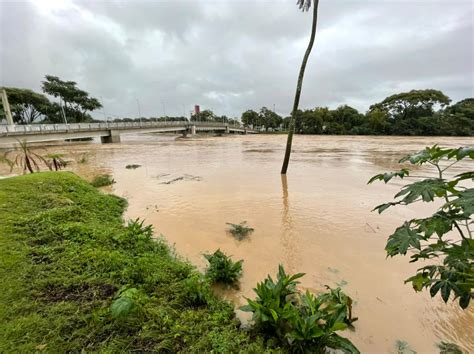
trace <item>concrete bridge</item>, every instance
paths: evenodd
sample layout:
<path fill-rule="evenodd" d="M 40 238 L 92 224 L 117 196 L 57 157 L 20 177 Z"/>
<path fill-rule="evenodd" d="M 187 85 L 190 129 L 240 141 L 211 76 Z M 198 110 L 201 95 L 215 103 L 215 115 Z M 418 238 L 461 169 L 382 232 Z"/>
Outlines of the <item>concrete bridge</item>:
<path fill-rule="evenodd" d="M 193 135 L 200 131 L 207 132 L 238 133 L 244 134 L 257 132 L 236 124 L 209 122 L 167 121 L 164 122 L 125 122 L 117 123 L 113 122 L 93 123 L 57 124 L 6 125 L 0 125 L 0 144 L 11 144 L 17 142 L 17 140 L 25 140 L 28 142 L 41 142 L 59 140 L 83 138 L 100 137 L 103 143 L 119 143 L 121 134 L 140 133 L 180 133 L 184 135 Z"/>

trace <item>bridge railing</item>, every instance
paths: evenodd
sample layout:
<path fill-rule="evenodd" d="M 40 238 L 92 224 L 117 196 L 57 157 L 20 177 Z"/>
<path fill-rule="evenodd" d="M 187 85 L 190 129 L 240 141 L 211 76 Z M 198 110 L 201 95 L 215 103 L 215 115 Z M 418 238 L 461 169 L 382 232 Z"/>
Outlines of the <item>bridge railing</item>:
<path fill-rule="evenodd" d="M 215 122 L 208 122 L 194 121 L 190 122 L 184 121 L 163 121 L 159 122 L 114 122 L 92 123 L 51 124 L 43 124 L 17 125 L 10 126 L 8 125 L 0 125 L 0 134 L 4 135 L 13 134 L 39 134 L 59 132 L 84 131 L 95 131 L 105 129 L 138 129 L 158 127 L 188 127 L 194 125 L 194 126 L 217 127 L 243 128 L 243 126 L 239 124 L 234 124 Z"/>

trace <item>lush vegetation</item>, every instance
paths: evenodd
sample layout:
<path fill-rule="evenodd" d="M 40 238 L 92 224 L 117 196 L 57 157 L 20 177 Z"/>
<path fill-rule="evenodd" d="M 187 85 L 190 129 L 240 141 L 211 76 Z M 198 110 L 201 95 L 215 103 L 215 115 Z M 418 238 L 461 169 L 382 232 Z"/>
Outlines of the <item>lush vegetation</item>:
<path fill-rule="evenodd" d="M 254 289 L 257 296 L 256 300 L 247 299 L 248 304 L 240 309 L 253 313 L 253 317 L 255 329 L 265 335 L 277 338 L 280 344 L 295 352 L 316 353 L 324 353 L 328 348 L 341 350 L 346 353 L 359 353 L 356 347 L 347 339 L 340 336 L 336 332 L 348 328 L 356 319 L 352 317 L 352 299 L 344 294 L 340 288 L 334 289 L 328 288 L 329 292 L 315 296 L 308 291 L 303 294 L 299 293 L 296 287 L 298 283 L 297 279 L 301 278 L 304 274 L 287 275 L 280 264 L 276 282 L 269 276 Z"/>
<path fill-rule="evenodd" d="M 103 174 L 95 176 L 91 182 L 91 185 L 98 188 L 99 187 L 108 186 L 114 184 L 115 182 L 111 175 L 107 174 Z"/>
<path fill-rule="evenodd" d="M 231 223 L 227 223 L 230 227 L 228 231 L 233 235 L 236 239 L 241 240 L 245 238 L 251 233 L 255 230 L 254 229 L 248 226 L 246 221 L 244 221 L 238 224 Z"/>
<path fill-rule="evenodd" d="M 409 168 L 403 168 L 398 171 L 376 175 L 369 182 L 380 180 L 386 183 L 395 177 L 416 179 L 415 181 L 405 186 L 395 196 L 395 201 L 379 205 L 374 209 L 380 213 L 391 207 L 399 205 L 409 205 L 415 203 L 441 201 L 441 205 L 433 215 L 425 218 L 417 218 L 405 222 L 390 235 L 385 249 L 389 257 L 410 254 L 410 262 L 422 261 L 423 267 L 419 268 L 416 274 L 405 281 L 411 283 L 416 291 L 428 288 L 432 297 L 440 294 L 445 303 L 451 298 L 459 300 L 459 306 L 466 309 L 474 295 L 474 242 L 473 235 L 474 221 L 472 217 L 474 210 L 474 188 L 466 186 L 465 182 L 474 181 L 474 171 L 468 171 L 449 177 L 453 166 L 463 160 L 474 160 L 474 148 L 447 149 L 435 145 L 401 159 L 399 163 L 407 163 L 423 167 L 427 165 L 433 170 L 434 174 L 430 175 L 428 169 L 416 169 L 417 175 L 412 176 Z M 427 172 L 427 176 L 419 175 Z M 452 232 L 457 233 L 454 238 Z"/>
<path fill-rule="evenodd" d="M 345 105 L 332 110 L 326 107 L 319 107 L 310 110 L 298 111 L 296 121 L 296 132 L 303 134 L 333 134 L 372 135 L 425 135 L 470 136 L 474 135 L 474 98 L 467 98 L 452 105 L 448 105 L 451 100 L 441 92 L 436 90 L 413 90 L 409 92 L 396 94 L 388 97 L 381 102 L 373 105 L 365 114 L 358 112 L 355 108 Z M 289 118 L 284 118 L 284 127 L 289 125 Z"/>
<path fill-rule="evenodd" d="M 125 351 L 190 352 L 265 352 L 263 339 L 240 330 L 231 305 L 217 299 L 212 295 L 207 280 L 198 274 L 191 265 L 178 259 L 163 241 L 151 239 L 153 229 L 136 220 L 123 225 L 122 215 L 126 202 L 120 198 L 102 194 L 89 184 L 69 172 L 44 172 L 0 180 L 0 280 L 5 285 L 0 293 L 0 352 L 29 352 L 44 350 L 48 352 L 120 352 Z"/>
<path fill-rule="evenodd" d="M 16 124 L 29 124 L 38 122 L 47 123 L 66 123 L 89 122 L 93 120 L 88 112 L 93 111 L 102 107 L 101 103 L 94 97 L 90 97 L 87 92 L 78 88 L 76 82 L 72 81 L 64 81 L 55 76 L 47 75 L 42 83 L 42 89 L 44 93 L 58 99 L 60 103 L 51 101 L 43 94 L 38 93 L 28 89 L 16 88 L 6 88 L 6 90 L 11 108 L 13 119 Z M 3 106 L 0 101 L 0 113 L 3 113 Z"/>
<path fill-rule="evenodd" d="M 206 276 L 214 283 L 221 283 L 230 285 L 234 284 L 238 281 L 242 274 L 242 269 L 243 259 L 236 262 L 232 261 L 231 257 L 228 256 L 219 249 L 212 254 L 204 254 L 204 256 L 209 263 L 209 265 L 206 270 Z"/>

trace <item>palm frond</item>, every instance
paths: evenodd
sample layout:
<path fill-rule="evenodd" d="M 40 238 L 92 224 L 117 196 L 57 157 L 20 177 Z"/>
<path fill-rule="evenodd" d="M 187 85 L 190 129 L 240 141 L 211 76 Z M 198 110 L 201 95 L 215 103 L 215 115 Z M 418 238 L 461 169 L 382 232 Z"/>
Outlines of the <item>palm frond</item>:
<path fill-rule="evenodd" d="M 297 0 L 297 6 L 298 6 L 300 10 L 304 11 L 308 11 L 311 6 L 311 0 Z"/>

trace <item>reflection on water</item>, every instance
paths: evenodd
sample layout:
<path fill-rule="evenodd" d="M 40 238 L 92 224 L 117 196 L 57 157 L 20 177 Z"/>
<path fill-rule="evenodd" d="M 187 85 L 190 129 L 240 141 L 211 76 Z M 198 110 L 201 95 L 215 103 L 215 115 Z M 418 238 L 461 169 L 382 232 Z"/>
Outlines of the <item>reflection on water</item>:
<path fill-rule="evenodd" d="M 474 348 L 474 306 L 463 312 L 454 304 L 445 305 L 437 299 L 431 299 L 427 293 L 417 294 L 403 281 L 418 268 L 402 256 L 386 260 L 384 249 L 387 236 L 406 219 L 425 215 L 434 209 L 428 204 L 397 208 L 380 215 L 370 212 L 374 206 L 392 199 L 402 183 L 365 185 L 373 174 L 397 168 L 399 157 L 434 143 L 451 147 L 474 144 L 471 138 L 354 137 L 296 136 L 287 179 L 279 174 L 285 145 L 285 136 L 246 136 L 212 137 L 176 140 L 170 136 L 137 135 L 123 138 L 121 144 L 88 144 L 55 146 L 47 149 L 68 154 L 90 152 L 89 164 L 71 166 L 82 175 L 91 176 L 94 169 L 109 170 L 117 182 L 113 187 L 114 193 L 128 198 L 130 204 L 125 217 L 133 218 L 142 217 L 175 246 L 178 252 L 202 269 L 206 265 L 201 253 L 212 252 L 218 248 L 238 259 L 244 259 L 244 270 L 240 290 L 224 289 L 222 294 L 237 305 L 244 304 L 243 296 L 254 297 L 252 288 L 269 274 L 275 274 L 280 263 L 290 272 L 305 272 L 301 287 L 320 292 L 325 285 L 340 286 L 355 300 L 354 313 L 359 319 L 354 333 L 346 333 L 363 352 L 376 353 L 395 352 L 395 340 L 404 340 L 419 353 L 436 353 L 435 343 L 441 340 L 457 342 L 467 350 Z M 226 222 L 237 223 L 245 220 L 255 230 L 244 243 L 237 241 L 226 232 Z M 124 167 L 128 164 L 141 164 L 140 168 L 129 170 Z M 473 167 L 460 163 L 454 172 Z"/>

